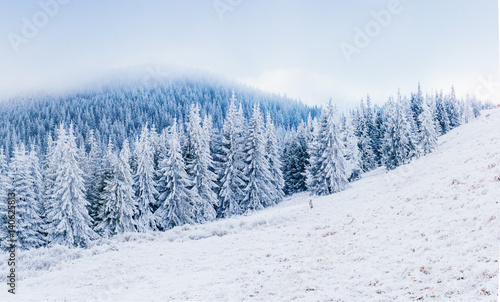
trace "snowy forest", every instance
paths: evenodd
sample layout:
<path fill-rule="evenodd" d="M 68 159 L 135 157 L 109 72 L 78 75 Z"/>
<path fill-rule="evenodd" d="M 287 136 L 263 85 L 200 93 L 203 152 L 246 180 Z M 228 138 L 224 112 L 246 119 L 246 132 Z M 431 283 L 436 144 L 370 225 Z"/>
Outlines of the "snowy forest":
<path fill-rule="evenodd" d="M 437 148 L 437 137 L 479 116 L 480 110 L 489 107 L 472 97 L 458 100 L 452 87 L 450 93 L 436 92 L 424 95 L 419 85 L 417 91 L 406 97 L 398 93 L 382 106 L 373 105 L 369 96 L 354 109 L 344 112 L 339 111 L 332 100 L 322 108 L 311 108 L 285 97 L 262 93 L 242 86 L 230 87 L 220 84 L 183 81 L 153 88 L 105 89 L 65 95 L 54 99 L 47 97 L 12 100 L 0 106 L 0 212 L 2 219 L 1 238 L 7 237 L 7 192 L 15 192 L 18 246 L 27 249 L 57 244 L 84 247 L 92 240 L 111 237 L 124 232 L 164 231 L 185 224 L 203 223 L 270 207 L 282 201 L 285 196 L 304 191 L 317 195 L 327 195 L 341 191 L 366 172 L 382 166 L 390 170 L 430 153 Z"/>

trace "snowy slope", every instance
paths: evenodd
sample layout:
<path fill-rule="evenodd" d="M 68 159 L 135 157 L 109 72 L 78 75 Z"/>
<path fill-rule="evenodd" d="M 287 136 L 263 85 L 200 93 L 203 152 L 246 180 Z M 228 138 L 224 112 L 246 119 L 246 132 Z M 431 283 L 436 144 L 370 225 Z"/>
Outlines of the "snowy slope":
<path fill-rule="evenodd" d="M 478 120 L 458 128 L 439 139 L 439 150 L 388 173 L 382 168 L 368 174 L 342 193 L 313 199 L 314 209 L 309 208 L 308 194 L 298 194 L 278 206 L 250 215 L 197 226 L 187 226 L 156 234 L 127 234 L 108 241 L 104 241 L 87 250 L 69 249 L 61 247 L 24 252 L 18 260 L 22 270 L 16 300 L 165 300 L 169 299 L 186 300 L 339 300 L 352 301 L 385 300 L 496 300 L 498 291 L 500 224 L 500 109 L 485 111 Z M 3 258 L 0 267 L 3 276 L 7 269 Z M 10 297 L 2 289 L 0 301 Z"/>

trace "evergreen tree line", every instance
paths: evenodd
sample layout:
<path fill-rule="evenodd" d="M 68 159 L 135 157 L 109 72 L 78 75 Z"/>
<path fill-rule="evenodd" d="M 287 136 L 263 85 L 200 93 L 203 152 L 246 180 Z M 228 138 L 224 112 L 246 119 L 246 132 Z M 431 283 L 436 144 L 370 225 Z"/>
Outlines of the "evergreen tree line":
<path fill-rule="evenodd" d="M 246 120 L 241 104 L 237 107 L 234 92 L 221 132 L 216 129 L 210 115 L 201 116 L 199 105 L 192 105 L 183 132 L 176 119 L 159 133 L 153 126 L 144 125 L 141 132 L 132 144 L 125 138 L 120 149 L 111 137 L 103 153 L 92 129 L 85 144 L 78 145 L 73 123 L 68 127 L 61 123 L 57 129 L 54 137 L 47 135 L 47 150 L 43 161 L 39 160 L 35 146 L 30 146 L 28 151 L 23 143 L 14 146 L 13 155 L 8 163 L 4 152 L 0 150 L 0 194 L 3 201 L 0 208 L 2 220 L 1 237 L 7 237 L 6 213 L 7 209 L 6 196 L 9 191 L 15 192 L 17 202 L 16 225 L 19 247 L 23 249 L 34 248 L 50 244 L 85 247 L 92 239 L 107 238 L 126 232 L 162 231 L 185 224 L 201 223 L 262 209 L 280 202 L 284 196 L 278 136 L 269 112 L 264 120 L 259 103 L 255 103 L 250 117 Z"/>
<path fill-rule="evenodd" d="M 211 115 L 216 129 L 220 130 L 228 111 L 232 90 L 237 94 L 246 118 L 250 117 L 254 103 L 259 102 L 270 114 L 280 136 L 290 129 L 294 128 L 310 114 L 314 117 L 320 112 L 317 107 L 309 107 L 295 100 L 274 94 L 262 92 L 245 86 L 214 79 L 186 79 L 180 78 L 149 85 L 138 83 L 108 85 L 103 87 L 51 95 L 36 95 L 29 97 L 16 97 L 9 100 L 0 102 L 0 145 L 9 158 L 13 155 L 14 146 L 23 143 L 27 146 L 35 145 L 37 153 L 43 156 L 46 154 L 47 143 L 46 138 L 49 133 L 54 133 L 61 123 L 68 125 L 73 122 L 77 145 L 85 143 L 91 130 L 104 152 L 109 138 L 120 147 L 125 140 L 137 137 L 146 123 L 160 130 L 171 125 L 175 117 L 182 132 L 193 104 L 198 104 L 202 115 Z"/>
<path fill-rule="evenodd" d="M 437 146 L 437 138 L 455 128 L 472 120 L 480 115 L 480 110 L 493 107 L 491 103 L 482 104 L 473 97 L 468 97 L 464 100 L 457 99 L 453 86 L 450 93 L 445 95 L 442 91 L 424 96 L 419 85 L 416 93 L 412 93 L 410 97 L 404 97 L 398 92 L 396 98 L 392 97 L 381 107 L 371 105 L 370 96 L 360 102 L 359 106 L 346 114 L 340 114 L 331 102 L 322 109 L 320 117 L 316 119 L 310 118 L 301 124 L 287 136 L 282 153 L 284 190 L 287 195 L 308 190 L 313 194 L 324 195 L 341 191 L 351 182 L 359 178 L 362 173 L 384 166 L 389 170 L 410 162 L 414 158 L 431 153 Z"/>
<path fill-rule="evenodd" d="M 68 127 L 61 122 L 53 135 L 47 134 L 45 153 L 40 155 L 36 144 L 31 144 L 28 149 L 22 142 L 14 146 L 10 159 L 0 148 L 0 189 L 2 226 L 0 236 L 6 238 L 7 191 L 15 191 L 17 201 L 16 224 L 19 247 L 23 249 L 34 248 L 50 244 L 85 247 L 91 240 L 127 232 L 162 231 L 185 224 L 202 223 L 262 209 L 279 203 L 285 195 L 308 190 L 313 194 L 326 195 L 341 191 L 366 172 L 381 166 L 393 169 L 415 158 L 432 152 L 437 146 L 437 137 L 479 116 L 482 105 L 474 99 L 457 100 L 453 89 L 445 96 L 442 92 L 424 97 L 420 88 L 409 99 L 398 94 L 381 107 L 372 107 L 369 97 L 357 108 L 346 114 L 339 113 L 331 101 L 322 109 L 320 117 L 309 117 L 286 135 L 282 142 L 269 111 L 264 116 L 259 104 L 255 103 L 247 119 L 241 102 L 238 105 L 233 91 L 221 128 L 216 127 L 211 115 L 202 113 L 199 104 L 192 104 L 184 122 L 179 121 L 174 117 L 171 124 L 158 131 L 154 125 L 145 123 L 136 137 L 131 141 L 126 137 L 120 145 L 111 135 L 104 147 L 91 128 L 80 143 L 73 122 Z"/>

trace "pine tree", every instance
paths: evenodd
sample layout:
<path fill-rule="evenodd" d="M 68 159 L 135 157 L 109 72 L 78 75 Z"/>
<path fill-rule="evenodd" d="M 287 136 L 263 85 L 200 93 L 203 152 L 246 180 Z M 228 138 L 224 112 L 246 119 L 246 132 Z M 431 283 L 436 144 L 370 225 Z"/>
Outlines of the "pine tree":
<path fill-rule="evenodd" d="M 160 162 L 159 171 L 160 177 L 159 184 L 160 192 L 158 205 L 159 206 L 155 213 L 158 224 L 164 230 L 185 224 L 190 224 L 195 222 L 195 205 L 198 204 L 198 196 L 196 190 L 188 189 L 193 186 L 193 182 L 187 173 L 179 140 L 176 119 L 171 127 L 169 139 L 168 155 Z"/>
<path fill-rule="evenodd" d="M 381 157 L 379 152 L 380 144 L 379 134 L 379 130 L 376 124 L 375 112 L 375 108 L 372 107 L 371 100 L 370 96 L 368 94 L 367 99 L 365 118 L 365 123 L 368 130 L 368 134 L 370 137 L 370 141 L 367 143 L 371 143 L 371 147 L 374 158 L 373 157 L 373 162 L 374 168 L 377 167 L 381 160 Z"/>
<path fill-rule="evenodd" d="M 344 157 L 344 146 L 342 141 L 337 113 L 335 107 L 334 109 L 331 99 L 326 108 L 323 108 L 318 127 L 318 131 L 315 138 L 310 155 L 311 155 L 311 166 L 308 170 L 308 187 L 314 195 L 326 195 L 338 192 L 346 188 L 348 182 L 347 177 L 347 164 Z"/>
<path fill-rule="evenodd" d="M 48 208 L 46 216 L 49 224 L 47 231 L 50 243 L 64 245 L 85 247 L 89 241 L 99 236 L 90 228 L 92 221 L 89 215 L 86 207 L 88 203 L 84 197 L 83 173 L 77 160 L 77 149 L 72 123 L 67 133 L 62 123 L 57 132 L 58 136 L 54 146 L 54 149 L 48 162 L 52 166 L 48 168 L 55 173 L 53 186 L 49 192 Z"/>
<path fill-rule="evenodd" d="M 384 126 L 383 159 L 385 165 L 387 169 L 393 169 L 399 166 L 407 163 L 418 154 L 418 148 L 412 128 L 408 121 L 407 108 L 401 99 L 401 97 L 398 92 L 398 100 L 396 104 L 391 97 L 385 107 L 384 112 L 385 117 Z"/>
<path fill-rule="evenodd" d="M 308 145 L 309 164 L 306 169 L 306 184 L 309 191 L 313 194 L 317 194 L 319 192 L 321 183 L 321 177 L 320 173 L 321 169 L 321 158 L 323 151 L 323 149 L 320 143 L 320 133 L 321 131 L 319 122 L 315 119 L 312 123 L 313 130 L 311 136 L 312 138 Z M 322 120 L 327 118 L 326 113 L 327 115 L 326 109 L 323 109 L 320 118 Z"/>
<path fill-rule="evenodd" d="M 455 90 L 453 86 L 452 85 L 450 94 L 446 99 L 445 104 L 446 110 L 448 114 L 449 120 L 449 125 L 451 129 L 453 129 L 459 126 L 460 126 L 461 122 L 459 106 L 458 101 L 455 95 Z"/>
<path fill-rule="evenodd" d="M 424 110 L 424 99 L 423 94 L 421 90 L 420 83 L 418 83 L 418 89 L 416 94 L 412 93 L 411 100 L 411 112 L 412 112 L 411 116 L 415 122 L 416 128 L 415 130 L 419 131 L 421 126 L 419 118 L 422 113 Z"/>
<path fill-rule="evenodd" d="M 133 218 L 136 206 L 134 198 L 134 193 L 132 185 L 133 182 L 129 163 L 130 153 L 127 140 L 125 140 L 121 151 L 119 157 L 113 152 L 113 143 L 108 144 L 108 149 L 105 160 L 106 166 L 106 175 L 110 175 L 105 180 L 105 185 L 103 190 L 101 199 L 103 203 L 101 211 L 99 214 L 99 223 L 95 229 L 103 236 L 107 238 L 120 233 L 135 231 L 135 222 Z"/>
<path fill-rule="evenodd" d="M 276 134 L 276 131 L 272 122 L 269 112 L 266 117 L 266 121 L 265 136 L 266 143 L 265 152 L 269 165 L 270 178 L 272 191 L 272 197 L 271 204 L 275 204 L 281 202 L 284 197 L 283 187 L 284 189 L 284 182 L 281 167 L 282 169 L 282 164 L 279 158 L 280 154 L 278 144 L 278 138 Z"/>
<path fill-rule="evenodd" d="M 28 154 L 28 160 L 30 168 L 31 175 L 34 181 L 33 186 L 35 197 L 36 203 L 37 213 L 41 220 L 40 228 L 38 230 L 39 234 L 39 238 L 45 243 L 46 236 L 44 220 L 45 216 L 45 203 L 44 185 L 42 173 L 42 169 L 39 158 L 37 154 L 35 145 L 31 145 L 30 151 Z"/>
<path fill-rule="evenodd" d="M 46 138 L 47 142 L 46 152 L 42 167 L 43 175 L 42 174 L 43 184 L 43 198 L 42 196 L 43 203 L 40 208 L 41 213 L 41 217 L 44 223 L 42 226 L 42 228 L 46 238 L 48 238 L 48 223 L 46 215 L 48 212 L 49 207 L 50 195 L 55 183 L 57 163 L 52 161 L 60 158 L 61 154 L 56 154 L 55 150 L 55 143 L 52 138 L 52 135 L 49 133 Z"/>
<path fill-rule="evenodd" d="M 249 121 L 245 150 L 246 160 L 246 164 L 244 172 L 247 180 L 247 185 L 244 190 L 246 195 L 242 202 L 244 211 L 259 210 L 271 204 L 273 200 L 272 191 L 271 175 L 269 169 L 269 163 L 265 155 L 265 148 L 264 125 L 260 110 L 260 105 L 256 103 L 253 109 L 253 113 Z"/>
<path fill-rule="evenodd" d="M 37 203 L 35 190 L 35 181 L 32 175 L 30 162 L 23 143 L 19 146 L 15 146 L 9 168 L 9 180 L 16 198 L 16 228 L 17 246 L 23 249 L 35 248 L 41 246 L 43 242 L 40 234 L 42 221 L 40 218 Z"/>
<path fill-rule="evenodd" d="M 104 185 L 104 177 L 103 173 L 101 149 L 95 137 L 93 130 L 90 130 L 88 138 L 89 151 L 86 159 L 86 163 L 84 166 L 84 175 L 85 195 L 88 202 L 88 211 L 93 221 L 94 228 L 99 221 L 99 215 L 101 204 L 101 196 Z"/>
<path fill-rule="evenodd" d="M 34 190 L 36 203 L 39 210 L 39 215 L 43 215 L 42 209 L 43 209 L 44 202 L 43 197 L 44 199 L 44 192 L 43 179 L 41 170 L 41 166 L 39 158 L 37 154 L 35 145 L 31 145 L 30 150 L 28 154 L 28 160 L 30 168 L 31 175 L 34 181 Z"/>
<path fill-rule="evenodd" d="M 347 164 L 344 157 L 344 147 L 342 141 L 337 113 L 333 105 L 331 99 L 326 110 L 326 118 L 321 120 L 319 141 L 323 148 L 320 160 L 321 167 L 320 172 L 323 177 L 323 181 L 319 183 L 322 185 L 317 192 L 318 195 L 323 195 L 335 193 L 343 190 L 347 185 Z"/>
<path fill-rule="evenodd" d="M 240 115 L 235 104 L 236 99 L 233 92 L 226 119 L 223 126 L 222 149 L 222 156 L 221 161 L 223 170 L 221 180 L 221 188 L 219 193 L 219 197 L 221 201 L 222 217 L 228 217 L 234 215 L 243 214 L 243 209 L 239 206 L 245 195 L 243 189 L 245 188 L 244 159 L 243 147 L 244 143 L 243 131 L 244 117 Z"/>
<path fill-rule="evenodd" d="M 439 133 L 442 135 L 446 134 L 450 129 L 450 123 L 449 118 L 443 98 L 443 96 L 442 91 L 440 94 L 436 93 L 435 99 L 436 107 L 436 117 L 439 124 Z"/>
<path fill-rule="evenodd" d="M 398 91 L 398 112 L 401 117 L 404 134 L 408 139 L 408 146 L 409 150 L 407 155 L 409 159 L 420 156 L 421 152 L 418 138 L 419 129 L 413 115 L 412 106 L 410 102 L 405 96 L 403 99 Z"/>
<path fill-rule="evenodd" d="M 374 123 L 369 96 L 367 102 L 367 107 L 365 107 L 362 100 L 356 115 L 356 121 L 357 127 L 353 129 L 359 138 L 358 143 L 358 148 L 361 160 L 361 166 L 362 170 L 366 172 L 372 170 L 377 166 L 377 162 L 376 155 L 374 151 L 374 136 L 376 136 Z"/>
<path fill-rule="evenodd" d="M 423 151 L 423 154 L 426 155 L 432 152 L 437 146 L 437 134 L 435 129 L 435 125 L 434 121 L 433 112 L 429 105 L 423 103 L 423 110 L 419 117 L 420 127 L 420 131 L 419 135 L 420 141 L 420 145 Z"/>
<path fill-rule="evenodd" d="M 218 204 L 217 196 L 214 191 L 216 176 L 211 169 L 213 169 L 213 162 L 210 151 L 210 140 L 209 133 L 202 128 L 198 105 L 192 105 L 187 126 L 188 140 L 188 146 L 186 164 L 188 174 L 192 178 L 194 189 L 199 197 L 195 215 L 197 222 L 201 223 L 214 220 L 216 216 L 215 208 Z"/>
<path fill-rule="evenodd" d="M 309 139 L 309 132 L 306 125 L 303 123 L 298 126 L 297 131 L 292 133 L 289 140 L 285 146 L 283 153 L 283 176 L 285 185 L 284 192 L 286 195 L 290 195 L 294 193 L 305 191 L 307 190 L 306 179 L 306 168 L 309 162 L 309 155 L 307 151 L 307 142 Z"/>
<path fill-rule="evenodd" d="M 351 119 L 347 115 L 344 119 L 342 134 L 342 138 L 345 152 L 344 156 L 346 161 L 346 169 L 349 182 L 356 180 L 360 178 L 361 170 L 361 166 L 362 162 L 358 147 L 358 137 L 354 133 L 354 127 Z"/>
<path fill-rule="evenodd" d="M 397 153 L 400 149 L 400 145 L 406 145 L 405 137 L 401 137 L 400 135 L 398 123 L 396 103 L 394 101 L 392 97 L 390 97 L 384 108 L 384 137 L 382 145 L 382 150 L 383 162 L 387 169 L 394 169 L 398 166 L 402 164 L 403 159 L 402 156 L 406 153 L 405 151 Z"/>
<path fill-rule="evenodd" d="M 135 153 L 137 169 L 134 178 L 134 186 L 137 209 L 135 220 L 136 220 L 138 232 L 146 232 L 152 230 L 156 230 L 155 216 L 153 214 L 153 207 L 156 203 L 156 197 L 158 194 L 156 187 L 154 165 L 154 150 L 150 140 L 150 137 L 147 125 L 142 130 L 139 139 L 135 145 Z"/>
<path fill-rule="evenodd" d="M 473 102 L 472 98 L 468 95 L 467 94 L 466 100 L 463 104 L 463 123 L 468 123 L 472 121 L 475 117 L 474 111 Z"/>

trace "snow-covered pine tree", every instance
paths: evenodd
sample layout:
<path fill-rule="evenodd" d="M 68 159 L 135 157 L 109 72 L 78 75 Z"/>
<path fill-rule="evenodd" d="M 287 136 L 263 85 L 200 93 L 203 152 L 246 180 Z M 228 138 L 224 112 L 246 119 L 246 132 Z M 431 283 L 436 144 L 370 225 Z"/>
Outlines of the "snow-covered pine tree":
<path fill-rule="evenodd" d="M 222 152 L 221 149 L 222 139 L 219 133 L 219 129 L 214 128 L 212 115 L 206 115 L 202 123 L 202 127 L 208 141 L 208 145 L 210 154 L 212 158 L 212 167 L 208 168 L 215 174 L 215 178 L 214 185 L 215 183 L 214 191 L 217 197 L 220 189 L 220 176 L 222 172 L 221 159 Z M 220 208 L 220 201 L 218 200 L 216 209 Z"/>
<path fill-rule="evenodd" d="M 320 161 L 323 151 L 323 149 L 320 143 L 320 124 L 315 118 L 311 124 L 313 129 L 312 132 L 312 138 L 308 145 L 309 164 L 306 169 L 306 184 L 309 191 L 313 194 L 318 194 L 321 181 L 321 177 L 320 173 L 321 169 L 321 161 Z M 321 121 L 327 118 L 327 112 L 325 108 L 323 108 L 319 120 Z"/>
<path fill-rule="evenodd" d="M 437 132 L 436 134 L 433 112 L 432 108 L 427 104 L 423 103 L 423 110 L 419 117 L 420 129 L 419 137 L 420 145 L 424 155 L 431 153 L 437 146 Z"/>
<path fill-rule="evenodd" d="M 383 128 L 384 130 L 384 138 L 382 142 L 382 154 L 383 162 L 387 169 L 394 169 L 401 164 L 402 160 L 400 157 L 397 157 L 396 150 L 396 146 L 400 145 L 398 141 L 406 139 L 398 136 L 398 126 L 397 111 L 396 104 L 392 96 L 391 96 L 386 104 L 385 104 L 383 112 L 384 120 Z"/>
<path fill-rule="evenodd" d="M 402 98 L 398 90 L 398 109 L 399 115 L 401 119 L 402 124 L 405 135 L 408 139 L 408 147 L 409 149 L 407 157 L 410 159 L 414 157 L 418 157 L 421 153 L 420 147 L 418 141 L 418 133 L 419 133 L 417 125 L 413 115 L 412 105 L 406 96 Z"/>
<path fill-rule="evenodd" d="M 265 152 L 269 165 L 270 178 L 272 191 L 272 197 L 271 204 L 276 204 L 282 201 L 284 196 L 283 187 L 284 189 L 284 182 L 282 172 L 282 164 L 280 159 L 280 155 L 278 139 L 274 126 L 272 122 L 270 113 L 268 112 L 266 117 L 265 138 L 266 141 Z"/>
<path fill-rule="evenodd" d="M 85 247 L 90 240 L 98 238 L 98 236 L 91 228 L 92 219 L 89 215 L 86 207 L 88 203 L 85 198 L 84 194 L 83 173 L 77 161 L 77 155 L 78 149 L 76 145 L 73 127 L 72 123 L 67 133 L 62 123 L 57 131 L 57 139 L 48 160 L 49 170 L 54 172 L 54 180 L 53 187 L 49 190 L 47 206 L 48 206 L 46 217 L 49 224 L 47 228 L 48 236 L 48 241 L 52 244 L 59 244 L 63 245 Z"/>
<path fill-rule="evenodd" d="M 156 230 L 156 222 L 155 217 L 153 214 L 153 207 L 156 203 L 156 197 L 158 194 L 156 187 L 154 164 L 154 150 L 150 140 L 149 131 L 146 124 L 142 130 L 140 136 L 135 145 L 135 153 L 137 169 L 134 176 L 134 183 L 135 197 L 137 206 L 137 210 L 135 219 L 137 224 L 137 232 L 146 232 L 152 230 Z"/>
<path fill-rule="evenodd" d="M 346 160 L 346 169 L 348 180 L 351 182 L 360 178 L 361 170 L 361 164 L 362 162 L 360 153 L 358 147 L 358 137 L 354 133 L 354 127 L 352 123 L 352 120 L 348 114 L 343 120 L 342 137 L 343 142 L 344 146 L 344 156 Z"/>
<path fill-rule="evenodd" d="M 213 170 L 213 162 L 210 151 L 210 140 L 209 133 L 202 128 L 198 105 L 192 105 L 189 116 L 189 120 L 187 125 L 188 143 L 186 155 L 186 166 L 188 174 L 193 179 L 193 187 L 197 194 L 200 198 L 196 200 L 197 202 L 195 210 L 195 215 L 196 221 L 201 223 L 214 220 L 216 216 L 215 206 L 219 205 L 216 193 L 214 192 L 216 176 Z"/>
<path fill-rule="evenodd" d="M 199 197 L 195 189 L 188 189 L 193 186 L 193 182 L 187 173 L 180 145 L 176 119 L 174 119 L 174 122 L 170 129 L 168 153 L 166 157 L 160 162 L 159 171 L 160 178 L 159 183 L 160 192 L 158 205 L 159 206 L 155 213 L 157 222 L 161 229 L 165 230 L 185 224 L 190 224 L 195 222 L 195 204 L 198 204 Z"/>
<path fill-rule="evenodd" d="M 346 188 L 348 183 L 347 164 L 344 155 L 344 147 L 340 131 L 340 125 L 337 111 L 330 99 L 325 111 L 325 115 L 321 118 L 320 123 L 319 143 L 321 146 L 321 154 L 319 160 L 320 169 L 317 176 L 319 179 L 319 185 L 315 193 L 318 195 L 326 195 L 335 193 L 341 191 Z"/>
<path fill-rule="evenodd" d="M 42 223 L 38 206 L 37 194 L 35 191 L 36 187 L 36 183 L 32 173 L 31 159 L 28 157 L 23 143 L 19 146 L 14 147 L 13 157 L 10 162 L 9 169 L 9 180 L 13 190 L 16 195 L 16 227 L 17 245 L 22 249 L 27 249 L 40 247 L 44 242 L 41 229 Z"/>
<path fill-rule="evenodd" d="M 450 128 L 453 129 L 461 125 L 461 116 L 459 106 L 460 108 L 459 103 L 456 97 L 455 92 L 454 86 L 452 86 L 451 89 L 450 95 L 445 98 L 445 107 L 448 114 Z"/>
<path fill-rule="evenodd" d="M 99 221 L 99 213 L 101 202 L 101 194 L 104 186 L 102 160 L 101 149 L 95 137 L 94 130 L 89 130 L 88 141 L 89 150 L 84 167 L 84 175 L 85 195 L 88 202 L 88 210 L 93 222 L 93 226 L 95 227 Z"/>
<path fill-rule="evenodd" d="M 468 94 L 465 101 L 463 104 L 463 111 L 462 124 L 464 123 L 468 123 L 474 119 L 475 118 L 474 111 L 473 103 L 472 99 Z"/>
<path fill-rule="evenodd" d="M 308 165 L 309 159 L 309 155 L 307 151 L 307 141 L 309 140 L 309 136 L 307 126 L 305 123 L 301 123 L 296 132 L 292 132 L 291 136 L 285 146 L 283 153 L 283 176 L 285 185 L 284 192 L 286 195 L 290 195 L 294 193 L 305 191 L 307 190 L 306 179 L 306 168 Z"/>
<path fill-rule="evenodd" d="M 43 178 L 42 176 L 40 160 L 37 154 L 35 145 L 31 145 L 30 150 L 28 154 L 28 159 L 30 167 L 31 174 L 33 178 L 34 182 L 34 190 L 37 207 L 39 210 L 38 214 L 41 216 L 43 215 L 44 205 L 45 203 L 43 199 L 44 197 L 44 191 Z"/>
<path fill-rule="evenodd" d="M 398 92 L 398 100 L 396 104 L 391 96 L 384 109 L 384 114 L 385 118 L 384 125 L 384 130 L 383 155 L 384 163 L 387 169 L 393 169 L 401 165 L 408 163 L 418 152 L 417 146 L 411 126 L 408 121 L 408 111 Z"/>
<path fill-rule="evenodd" d="M 242 202 L 243 211 L 259 210 L 272 203 L 273 198 L 272 191 L 271 175 L 269 169 L 269 163 L 265 155 L 265 148 L 264 125 L 260 110 L 260 106 L 257 102 L 253 108 L 253 112 L 249 122 L 246 140 L 245 153 L 246 157 L 244 174 L 247 181 L 247 185 L 244 190 L 245 196 Z"/>
<path fill-rule="evenodd" d="M 442 135 L 447 133 L 450 129 L 450 122 L 448 114 L 444 100 L 442 90 L 438 95 L 437 91 L 435 96 L 436 112 L 436 119 L 438 120 L 439 126 L 439 133 Z"/>
<path fill-rule="evenodd" d="M 476 96 L 472 96 L 471 100 L 472 104 L 473 111 L 474 115 L 474 118 L 476 118 L 480 116 L 481 114 L 481 110 L 482 104 L 474 97 Z"/>
<path fill-rule="evenodd" d="M 380 147 L 379 130 L 376 124 L 375 112 L 376 108 L 372 107 L 370 95 L 367 95 L 366 107 L 365 116 L 365 123 L 368 129 L 368 131 L 371 141 L 372 152 L 374 156 L 373 160 L 376 168 L 380 163 L 380 155 L 378 151 Z"/>
<path fill-rule="evenodd" d="M 423 92 L 422 94 L 420 83 L 418 83 L 418 86 L 417 93 L 412 93 L 411 96 L 410 104 L 411 112 L 411 116 L 413 119 L 415 123 L 416 127 L 415 131 L 420 131 L 420 126 L 421 126 L 419 118 L 422 113 L 424 109 L 424 101 Z"/>
<path fill-rule="evenodd" d="M 223 125 L 222 136 L 222 156 L 221 160 L 222 166 L 221 187 L 219 193 L 219 198 L 221 202 L 222 217 L 228 217 L 244 213 L 240 205 L 244 197 L 245 180 L 244 169 L 244 157 L 243 148 L 244 144 L 243 137 L 243 131 L 242 127 L 244 123 L 244 117 L 240 115 L 235 104 L 236 99 L 233 91 L 233 93 L 226 118 Z"/>
<path fill-rule="evenodd" d="M 113 144 L 110 142 L 104 162 L 106 163 L 106 175 L 104 188 L 101 197 L 102 202 L 101 211 L 99 215 L 99 223 L 96 229 L 102 236 L 108 238 L 114 235 L 126 232 L 135 232 L 135 222 L 133 218 L 136 206 L 134 196 L 134 192 L 132 186 L 133 182 L 129 165 L 130 153 L 127 140 L 125 140 L 121 151 L 119 157 L 113 152 Z"/>
<path fill-rule="evenodd" d="M 373 139 L 374 133 L 374 124 L 373 115 L 371 111 L 371 105 L 369 108 L 370 102 L 366 108 L 362 100 L 359 108 L 356 115 L 357 123 L 356 121 L 357 127 L 352 131 L 356 130 L 358 137 L 358 148 L 361 160 L 361 166 L 362 170 L 366 172 L 374 169 L 377 165 L 376 157 L 375 153 L 373 149 L 374 145 Z M 369 102 L 369 96 L 367 101 Z"/>

